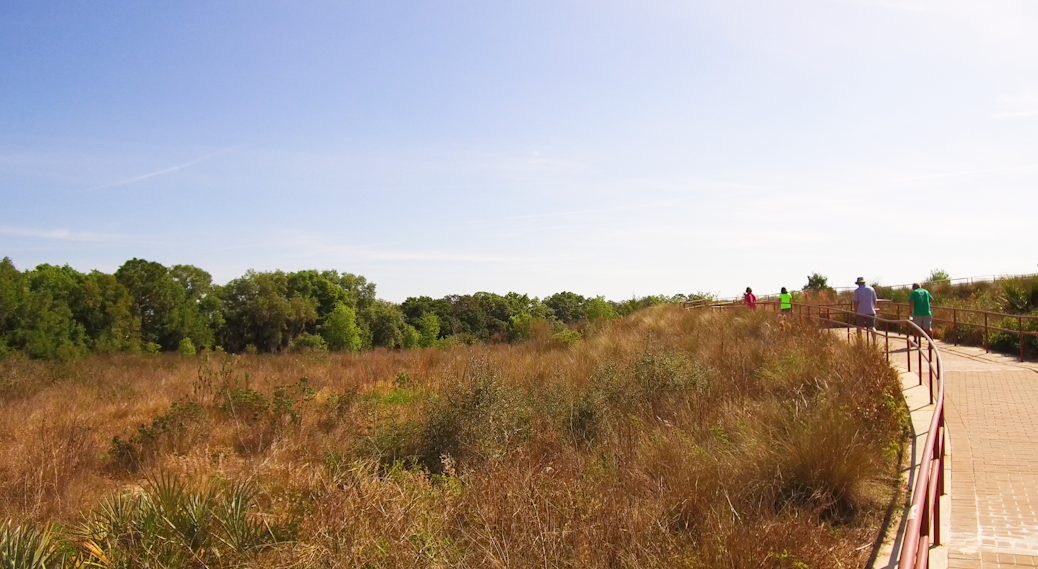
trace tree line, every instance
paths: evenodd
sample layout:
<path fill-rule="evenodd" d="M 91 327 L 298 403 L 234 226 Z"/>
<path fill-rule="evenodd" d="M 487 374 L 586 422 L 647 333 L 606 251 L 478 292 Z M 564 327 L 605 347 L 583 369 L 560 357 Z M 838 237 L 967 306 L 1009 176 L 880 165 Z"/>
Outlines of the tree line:
<path fill-rule="evenodd" d="M 229 352 L 280 352 L 288 350 L 360 350 L 378 347 L 390 349 L 439 346 L 451 343 L 514 342 L 523 340 L 539 329 L 571 337 L 592 322 L 620 317 L 649 306 L 707 297 L 702 294 L 640 297 L 618 302 L 563 291 L 543 299 L 513 292 L 503 295 L 485 292 L 434 299 L 427 296 L 411 297 L 399 304 L 375 297 L 376 286 L 362 276 L 332 270 L 249 272 L 223 285 L 214 284 L 210 273 L 192 265 L 165 265 L 137 258 L 125 262 L 113 275 L 97 271 L 82 273 L 68 266 L 42 265 L 20 272 L 7 256 L 0 263 L 0 355 L 16 350 L 34 358 L 77 358 L 90 353 L 179 351 L 191 354 L 200 349 L 222 349 Z"/>

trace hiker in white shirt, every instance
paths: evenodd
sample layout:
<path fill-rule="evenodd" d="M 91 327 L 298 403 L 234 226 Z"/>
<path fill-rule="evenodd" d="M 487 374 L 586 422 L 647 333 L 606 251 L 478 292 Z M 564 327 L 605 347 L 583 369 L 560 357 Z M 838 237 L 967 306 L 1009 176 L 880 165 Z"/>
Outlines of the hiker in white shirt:
<path fill-rule="evenodd" d="M 856 281 L 858 288 L 854 291 L 853 298 L 853 305 L 858 327 L 875 328 L 876 305 L 878 298 L 874 289 L 866 285 L 865 281 L 861 276 Z"/>

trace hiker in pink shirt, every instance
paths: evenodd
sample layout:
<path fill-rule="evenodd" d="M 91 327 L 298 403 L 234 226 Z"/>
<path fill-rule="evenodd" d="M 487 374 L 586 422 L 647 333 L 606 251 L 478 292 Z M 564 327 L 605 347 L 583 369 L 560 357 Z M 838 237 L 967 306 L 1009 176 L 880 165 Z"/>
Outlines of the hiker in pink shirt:
<path fill-rule="evenodd" d="M 750 308 L 757 308 L 757 297 L 753 293 L 751 288 L 747 286 L 744 296 L 744 301 L 746 306 Z"/>

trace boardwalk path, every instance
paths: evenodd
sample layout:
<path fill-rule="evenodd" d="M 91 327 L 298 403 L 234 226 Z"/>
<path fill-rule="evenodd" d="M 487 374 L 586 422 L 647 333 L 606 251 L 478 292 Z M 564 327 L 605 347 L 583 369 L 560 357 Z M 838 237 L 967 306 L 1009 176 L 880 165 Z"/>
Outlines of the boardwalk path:
<path fill-rule="evenodd" d="M 984 353 L 983 349 L 940 344 L 946 372 L 946 415 L 951 444 L 951 532 L 947 539 L 949 569 L 980 568 L 1038 567 L 1038 364 L 1021 363 L 1012 357 Z"/>

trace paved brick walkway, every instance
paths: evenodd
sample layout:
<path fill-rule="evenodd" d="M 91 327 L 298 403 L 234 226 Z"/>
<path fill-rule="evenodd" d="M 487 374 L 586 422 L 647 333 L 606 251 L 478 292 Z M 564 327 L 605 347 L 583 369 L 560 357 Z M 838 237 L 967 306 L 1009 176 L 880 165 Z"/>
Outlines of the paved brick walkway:
<path fill-rule="evenodd" d="M 947 540 L 949 569 L 984 568 L 1038 567 L 1038 365 L 1021 363 L 1010 357 L 984 353 L 983 349 L 959 347 L 941 344 L 946 373 L 946 415 L 951 451 L 951 531 Z"/>

